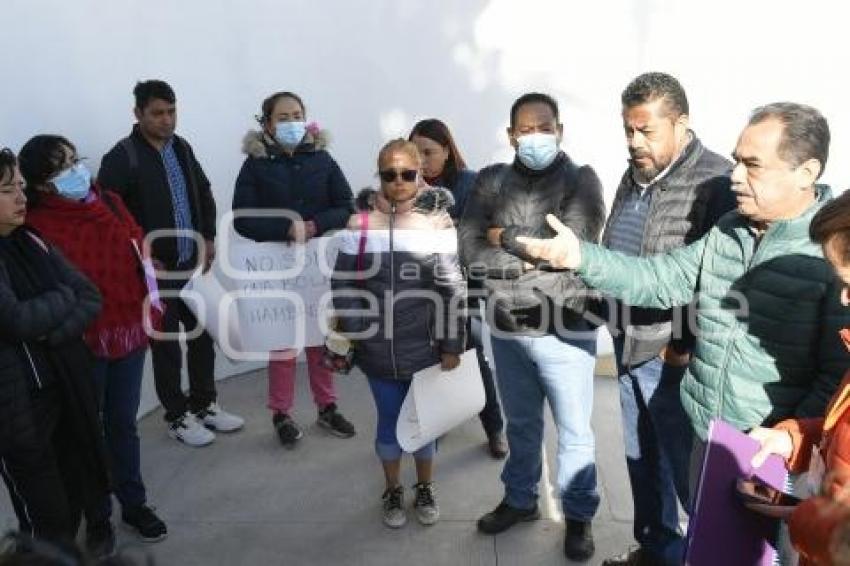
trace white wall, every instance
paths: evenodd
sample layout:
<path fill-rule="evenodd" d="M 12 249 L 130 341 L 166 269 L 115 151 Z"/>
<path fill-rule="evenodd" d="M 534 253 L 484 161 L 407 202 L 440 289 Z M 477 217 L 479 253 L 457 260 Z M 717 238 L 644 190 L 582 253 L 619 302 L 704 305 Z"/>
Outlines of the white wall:
<path fill-rule="evenodd" d="M 332 151 L 355 189 L 374 182 L 376 149 L 391 136 L 406 135 L 415 120 L 433 115 L 449 122 L 469 163 L 476 168 L 510 156 L 504 133 L 511 101 L 525 90 L 541 90 L 554 94 L 562 106 L 567 148 L 578 160 L 593 164 L 605 184 L 608 202 L 626 163 L 619 113 L 619 93 L 631 78 L 646 70 L 664 70 L 679 77 L 689 94 L 693 127 L 709 147 L 728 155 L 751 108 L 777 99 L 811 103 L 822 110 L 833 127 L 832 157 L 823 179 L 842 191 L 850 179 L 850 112 L 846 103 L 850 57 L 846 45 L 847 10 L 843 3 L 811 0 L 680 2 L 669 0 L 574 2 L 563 0 L 375 0 L 367 1 L 225 0 L 3 0 L 0 39 L 2 102 L 0 106 L 0 143 L 16 150 L 33 134 L 51 132 L 67 135 L 96 170 L 101 155 L 132 126 L 132 87 L 138 79 L 163 78 L 178 92 L 179 132 L 190 140 L 213 183 L 221 212 L 229 208 L 234 180 L 241 162 L 240 141 L 265 96 L 281 88 L 302 94 L 310 115 L 334 133 Z"/>

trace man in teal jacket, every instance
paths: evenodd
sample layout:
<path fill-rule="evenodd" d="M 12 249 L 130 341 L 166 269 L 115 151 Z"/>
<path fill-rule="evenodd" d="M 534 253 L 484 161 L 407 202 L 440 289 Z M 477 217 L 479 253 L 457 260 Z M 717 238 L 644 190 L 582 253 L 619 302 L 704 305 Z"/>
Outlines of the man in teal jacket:
<path fill-rule="evenodd" d="M 821 416 L 850 361 L 850 356 L 839 339 L 838 330 L 850 325 L 850 319 L 839 303 L 840 285 L 823 258 L 820 247 L 810 241 L 808 234 L 811 217 L 832 196 L 827 186 L 815 184 L 827 161 L 830 135 L 826 120 L 815 108 L 793 103 L 776 103 L 755 109 L 733 152 L 735 164 L 731 178 L 738 209 L 725 215 L 708 234 L 686 247 L 647 258 L 629 257 L 580 240 L 552 216 L 547 219 L 559 235 L 551 239 L 520 238 L 531 256 L 546 261 L 552 269 L 575 269 L 589 285 L 635 306 L 667 308 L 697 300 L 695 353 L 682 384 L 682 401 L 698 437 L 705 441 L 710 420 L 718 417 L 743 430 L 770 425 L 784 418 Z"/>

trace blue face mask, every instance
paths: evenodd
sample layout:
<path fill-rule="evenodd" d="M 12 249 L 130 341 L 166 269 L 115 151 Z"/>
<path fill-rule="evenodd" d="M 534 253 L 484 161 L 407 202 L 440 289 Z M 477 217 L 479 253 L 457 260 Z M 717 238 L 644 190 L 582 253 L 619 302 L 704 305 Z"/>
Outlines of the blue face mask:
<path fill-rule="evenodd" d="M 306 133 L 306 123 L 303 121 L 281 121 L 276 124 L 275 133 L 275 139 L 282 145 L 292 147 L 297 146 L 302 140 Z"/>
<path fill-rule="evenodd" d="M 529 168 L 535 170 L 542 170 L 549 166 L 554 160 L 558 153 L 558 141 L 556 135 L 544 133 L 533 133 L 518 137 L 517 142 L 518 146 L 516 152 L 518 157 L 523 164 Z"/>
<path fill-rule="evenodd" d="M 79 163 L 64 171 L 50 182 L 56 187 L 58 194 L 66 198 L 73 200 L 81 200 L 88 195 L 91 185 L 91 174 L 84 164 Z"/>

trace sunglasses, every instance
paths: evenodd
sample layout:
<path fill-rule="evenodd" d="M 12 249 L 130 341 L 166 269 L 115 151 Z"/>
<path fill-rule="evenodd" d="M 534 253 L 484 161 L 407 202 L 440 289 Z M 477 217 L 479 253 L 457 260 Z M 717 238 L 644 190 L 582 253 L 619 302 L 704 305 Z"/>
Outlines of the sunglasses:
<path fill-rule="evenodd" d="M 410 169 L 402 170 L 388 169 L 379 171 L 379 176 L 382 182 L 387 183 L 395 182 L 399 175 L 404 182 L 412 182 L 416 180 L 418 174 L 417 170 Z"/>

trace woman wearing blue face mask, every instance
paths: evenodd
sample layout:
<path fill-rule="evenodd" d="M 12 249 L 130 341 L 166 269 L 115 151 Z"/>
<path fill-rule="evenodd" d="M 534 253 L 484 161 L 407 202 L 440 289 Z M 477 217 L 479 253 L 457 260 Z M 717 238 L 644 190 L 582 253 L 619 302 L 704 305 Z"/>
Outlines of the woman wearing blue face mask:
<path fill-rule="evenodd" d="M 144 364 L 148 343 L 144 310 L 149 292 L 142 266 L 143 234 L 118 195 L 93 186 L 89 171 L 79 159 L 72 143 L 61 136 L 39 135 L 28 141 L 20 151 L 21 171 L 28 185 L 29 205 L 28 224 L 59 249 L 88 278 L 96 285 L 103 298 L 103 311 L 85 330 L 84 339 L 95 357 L 94 378 L 116 495 L 121 504 L 123 521 L 134 529 L 145 541 L 158 541 L 166 536 L 166 526 L 147 505 L 145 487 L 140 472 L 140 445 L 136 426 Z M 88 542 L 92 551 L 101 554 L 109 553 L 114 545 L 114 536 L 110 522 L 111 500 L 107 497 L 86 508 Z M 162 312 L 151 308 L 148 312 L 156 323 Z"/>
<path fill-rule="evenodd" d="M 278 92 L 265 99 L 262 105 L 262 114 L 258 119 L 262 130 L 248 132 L 243 141 L 243 151 L 247 156 L 236 182 L 232 207 L 234 212 L 245 211 L 246 216 L 234 219 L 234 227 L 239 234 L 254 241 L 300 243 L 345 226 L 353 209 L 351 188 L 338 165 L 327 151 L 327 133 L 313 124 L 306 124 L 306 109 L 300 97 L 290 92 Z M 273 353 L 269 366 L 269 385 L 268 406 L 272 413 L 273 425 L 282 444 L 291 449 L 304 434 L 291 416 L 294 399 L 296 351 L 286 350 Z M 306 347 L 310 385 L 318 412 L 318 424 L 336 437 L 349 438 L 355 434 L 354 428 L 337 410 L 333 373 L 322 364 L 323 347 Z M 250 209 L 285 209 L 299 218 L 250 216 Z"/>

